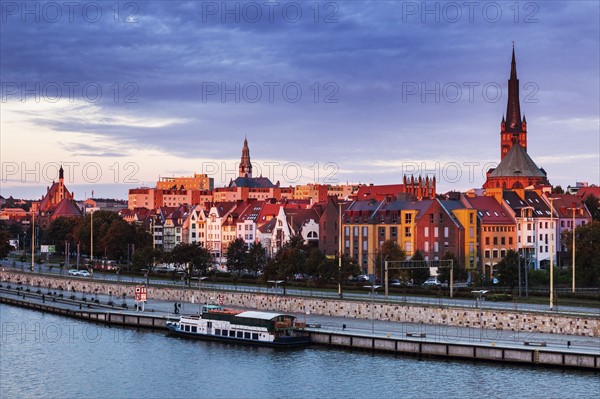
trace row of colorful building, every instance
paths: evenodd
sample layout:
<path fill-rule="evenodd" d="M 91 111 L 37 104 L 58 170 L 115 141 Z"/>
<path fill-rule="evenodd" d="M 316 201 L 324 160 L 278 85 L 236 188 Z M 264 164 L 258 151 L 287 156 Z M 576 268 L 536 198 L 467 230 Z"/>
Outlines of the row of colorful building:
<path fill-rule="evenodd" d="M 511 248 L 522 253 L 531 268 L 547 268 L 551 258 L 558 264 L 567 264 L 566 250 L 560 236 L 576 227 L 591 222 L 592 217 L 583 200 L 589 195 L 600 195 L 600 187 L 581 185 L 566 194 L 554 194 L 545 169 L 538 167 L 527 153 L 527 124 L 525 116 L 521 117 L 515 56 L 513 48 L 508 94 L 507 110 L 500 124 L 500 164 L 489 171 L 482 189 L 474 189 L 464 193 L 452 192 L 440 196 L 436 191 L 436 177 L 404 176 L 402 184 L 384 185 L 326 185 L 312 184 L 285 188 L 263 176 L 253 177 L 248 141 L 244 139 L 238 177 L 225 187 L 215 188 L 213 179 L 201 173 L 191 176 L 160 178 L 155 187 L 143 187 L 129 190 L 127 203 L 117 201 L 90 199 L 78 204 L 64 184 L 64 173 L 61 166 L 58 182 L 54 182 L 42 199 L 32 204 L 32 211 L 41 223 L 48 223 L 60 216 L 77 216 L 100 209 L 118 211 L 129 223 L 142 223 L 151 232 L 154 246 L 170 252 L 177 244 L 197 242 L 209 249 L 217 262 L 224 263 L 228 246 L 234 239 L 241 238 L 249 245 L 260 241 L 271 257 L 294 235 L 302 236 L 306 244 L 317 246 L 328 255 L 347 254 L 360 266 L 365 274 L 374 274 L 377 268 L 377 255 L 385 241 L 393 239 L 411 257 L 419 250 L 426 260 L 437 260 L 449 252 L 468 270 L 478 270 L 488 277 L 493 276 L 495 266 Z"/>

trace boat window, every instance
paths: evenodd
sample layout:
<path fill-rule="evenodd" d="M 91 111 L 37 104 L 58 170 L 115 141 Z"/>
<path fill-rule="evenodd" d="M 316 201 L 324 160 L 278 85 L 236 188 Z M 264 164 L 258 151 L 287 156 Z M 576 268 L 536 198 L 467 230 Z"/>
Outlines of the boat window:
<path fill-rule="evenodd" d="M 221 335 L 221 330 L 219 329 L 215 329 L 215 335 Z"/>
<path fill-rule="evenodd" d="M 250 339 L 251 337 L 251 333 L 249 332 L 245 332 L 244 334 L 244 338 L 246 339 Z"/>
<path fill-rule="evenodd" d="M 252 333 L 252 339 L 254 340 L 258 340 L 258 333 Z"/>
<path fill-rule="evenodd" d="M 231 337 L 235 337 L 236 333 L 235 335 L 236 332 L 234 330 L 230 330 L 229 332 L 229 336 Z"/>
<path fill-rule="evenodd" d="M 210 322 L 207 322 L 207 326 L 208 328 L 212 328 L 212 322 L 208 321 Z"/>
<path fill-rule="evenodd" d="M 224 336 L 228 336 L 228 330 L 222 330 L 222 331 L 221 335 Z"/>
<path fill-rule="evenodd" d="M 197 328 L 196 326 L 192 326 L 191 331 L 193 333 L 197 333 Z"/>
<path fill-rule="evenodd" d="M 241 331 L 237 331 L 237 338 L 243 338 L 243 332 Z"/>

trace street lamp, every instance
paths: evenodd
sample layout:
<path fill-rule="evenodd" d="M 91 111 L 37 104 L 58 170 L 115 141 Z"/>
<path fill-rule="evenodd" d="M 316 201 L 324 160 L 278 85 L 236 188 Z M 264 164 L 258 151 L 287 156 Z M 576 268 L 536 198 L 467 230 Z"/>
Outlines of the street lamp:
<path fill-rule="evenodd" d="M 90 239 L 90 262 L 93 261 L 93 217 L 94 211 L 93 209 L 90 213 L 91 217 L 91 221 L 90 230 L 91 234 Z"/>
<path fill-rule="evenodd" d="M 554 226 L 553 217 L 554 210 L 553 209 L 553 201 L 560 198 L 551 197 L 547 199 L 550 201 L 550 221 L 551 221 L 550 225 L 551 229 L 550 256 L 550 310 L 553 310 L 554 299 L 553 288 L 553 268 L 554 252 L 554 248 L 555 232 L 556 230 Z"/>
<path fill-rule="evenodd" d="M 146 280 L 146 287 L 149 287 L 149 269 L 141 269 L 142 272 L 144 272 L 144 276 Z"/>
<path fill-rule="evenodd" d="M 380 285 L 365 285 L 364 288 L 370 288 L 371 290 L 371 313 L 372 329 L 372 333 L 374 333 L 374 298 L 375 290 L 381 287 Z"/>
<path fill-rule="evenodd" d="M 275 285 L 275 290 L 276 290 L 275 294 L 276 298 L 276 309 L 279 310 L 278 301 L 278 284 L 280 284 L 284 282 L 284 280 L 269 280 L 266 282 L 274 283 Z"/>
<path fill-rule="evenodd" d="M 487 290 L 473 290 L 475 291 L 471 291 L 474 295 L 475 293 L 476 305 L 477 309 L 478 307 L 479 319 L 480 339 L 480 343 L 482 340 L 482 331 L 483 327 L 482 322 L 482 311 L 483 310 L 479 309 L 480 305 L 480 301 L 483 300 L 484 296 L 487 292 L 490 292 Z"/>
<path fill-rule="evenodd" d="M 198 297 L 199 311 L 199 315 L 201 315 L 202 304 L 201 297 L 201 283 L 202 281 L 207 279 L 209 277 L 198 277 Z"/>
<path fill-rule="evenodd" d="M 575 251 L 576 248 L 575 243 L 575 210 L 579 211 L 581 208 L 577 207 L 575 203 L 573 203 L 573 206 L 567 209 L 572 211 L 572 266 L 572 292 L 575 293 L 575 258 L 576 260 Z"/>

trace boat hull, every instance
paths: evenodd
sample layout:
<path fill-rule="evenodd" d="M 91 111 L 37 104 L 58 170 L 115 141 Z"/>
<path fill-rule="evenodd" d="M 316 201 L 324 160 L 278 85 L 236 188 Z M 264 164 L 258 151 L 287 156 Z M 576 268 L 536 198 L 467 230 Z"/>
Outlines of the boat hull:
<path fill-rule="evenodd" d="M 310 336 L 290 337 L 277 338 L 273 341 L 261 341 L 249 339 L 207 334 L 187 332 L 179 330 L 177 327 L 167 324 L 167 328 L 172 336 L 173 335 L 186 338 L 199 340 L 225 342 L 239 344 L 258 346 L 284 348 L 294 348 L 307 346 L 311 344 Z"/>

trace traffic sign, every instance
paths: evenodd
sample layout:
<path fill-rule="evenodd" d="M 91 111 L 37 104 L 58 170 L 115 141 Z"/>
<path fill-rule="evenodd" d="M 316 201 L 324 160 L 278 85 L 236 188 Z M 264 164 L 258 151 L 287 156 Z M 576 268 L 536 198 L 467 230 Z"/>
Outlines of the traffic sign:
<path fill-rule="evenodd" d="M 147 301 L 147 288 L 144 286 L 136 286 L 135 288 L 135 292 L 134 297 L 136 302 L 143 302 Z"/>

